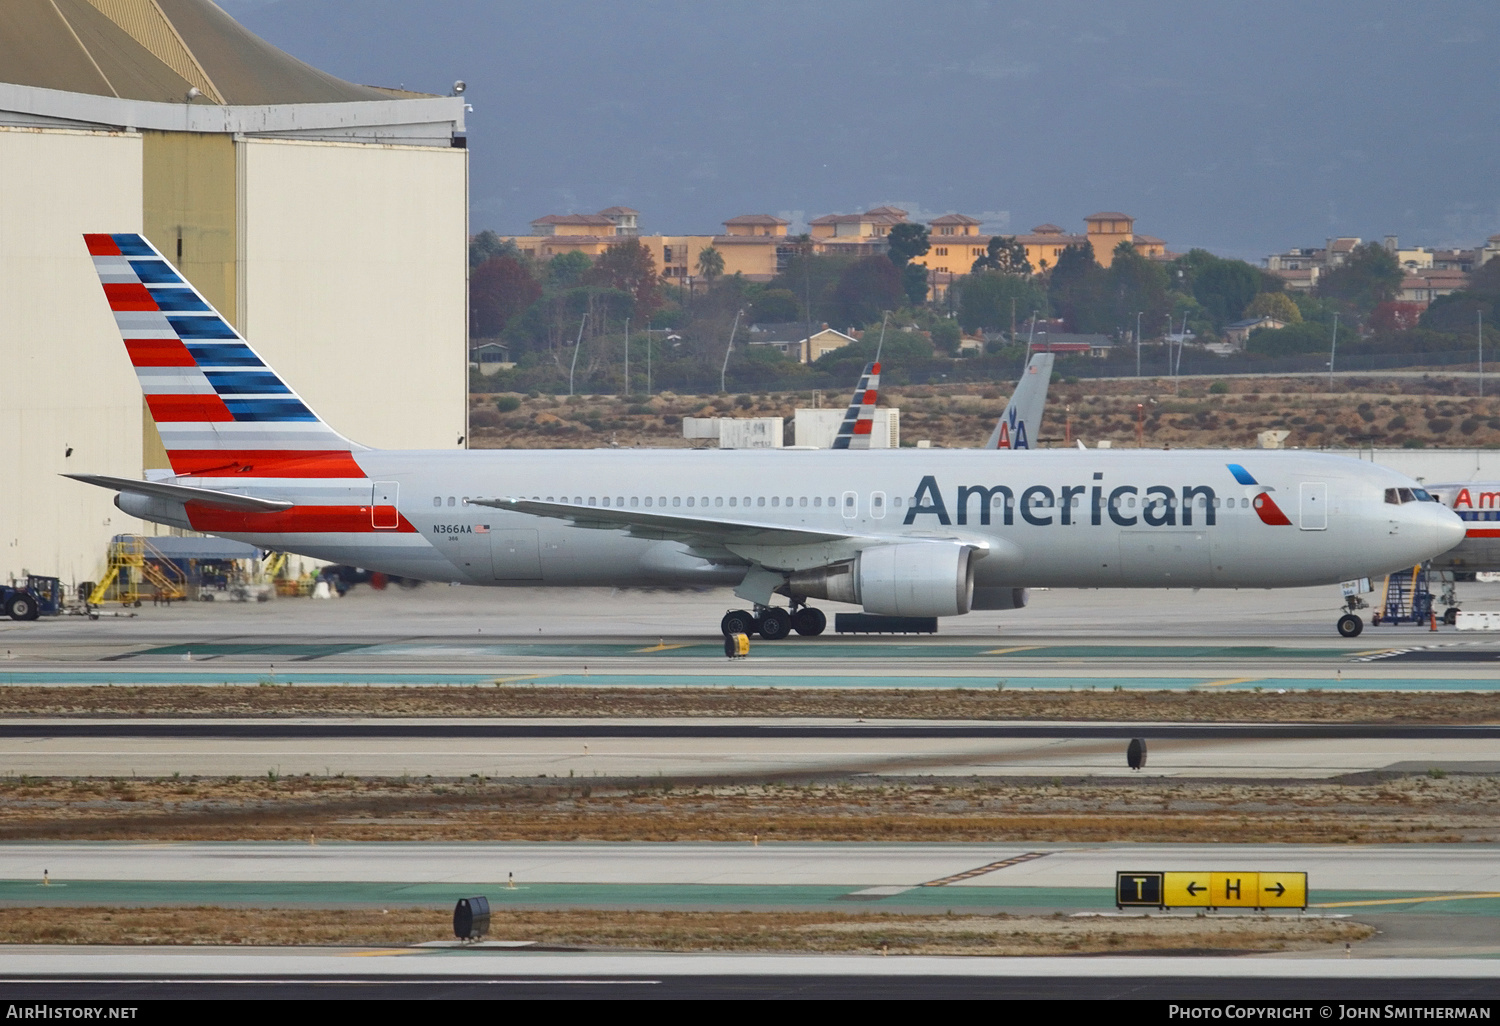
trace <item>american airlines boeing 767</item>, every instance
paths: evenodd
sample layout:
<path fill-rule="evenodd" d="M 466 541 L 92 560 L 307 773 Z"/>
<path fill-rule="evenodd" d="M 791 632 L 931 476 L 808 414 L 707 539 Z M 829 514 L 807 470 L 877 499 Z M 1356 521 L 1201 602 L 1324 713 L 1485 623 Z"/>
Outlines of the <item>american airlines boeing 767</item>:
<path fill-rule="evenodd" d="M 808 600 L 849 602 L 877 614 L 944 616 L 1017 607 L 1024 587 L 1295 587 L 1383 574 L 1443 553 L 1464 537 L 1464 522 L 1437 502 L 1399 500 L 1421 492 L 1409 478 L 1358 460 L 1294 451 L 1009 450 L 723 451 L 632 450 L 428 451 L 374 450 L 347 440 L 320 419 L 147 240 L 132 233 L 84 237 L 171 461 L 172 474 L 148 480 L 70 475 L 118 491 L 118 508 L 141 519 L 412 578 L 482 585 L 725 585 L 753 608 L 725 615 L 722 630 L 753 628 L 766 638 L 822 632 L 825 617 Z"/>

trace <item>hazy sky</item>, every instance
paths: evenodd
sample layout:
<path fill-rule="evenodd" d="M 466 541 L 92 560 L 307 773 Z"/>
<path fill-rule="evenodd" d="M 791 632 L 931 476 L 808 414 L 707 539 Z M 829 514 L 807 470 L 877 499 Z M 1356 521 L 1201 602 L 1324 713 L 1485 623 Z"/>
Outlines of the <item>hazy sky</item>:
<path fill-rule="evenodd" d="M 1500 2 L 1262 1 L 1252 3 L 1156 2 L 821 0 L 817 3 L 642 0 L 218 0 L 250 29 L 303 60 L 349 80 L 445 93 L 459 77 L 468 83 L 472 227 L 519 233 L 535 216 L 627 205 L 640 210 L 643 231 L 708 233 L 736 214 L 766 212 L 797 220 L 891 202 L 924 217 L 954 210 L 983 218 L 989 230 L 1023 231 L 1048 220 L 1076 232 L 1089 212 L 1121 209 L 1178 251 L 1196 245 L 1249 259 L 1335 235 L 1398 236 L 1407 244 L 1472 244 L 1500 231 Z"/>

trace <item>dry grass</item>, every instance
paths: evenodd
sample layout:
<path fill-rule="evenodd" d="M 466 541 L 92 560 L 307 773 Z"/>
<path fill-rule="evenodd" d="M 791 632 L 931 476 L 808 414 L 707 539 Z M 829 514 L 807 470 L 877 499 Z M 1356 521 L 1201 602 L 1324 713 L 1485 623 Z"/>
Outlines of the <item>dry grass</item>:
<path fill-rule="evenodd" d="M 757 835 L 769 841 L 859 841 L 1218 842 L 1357 843 L 1493 841 L 1500 837 L 1500 778 L 1466 776 L 1400 778 L 1361 784 L 1327 782 L 1203 782 L 1144 777 L 1120 780 L 824 779 L 734 784 L 659 780 L 431 780 L 327 778 L 241 779 L 7 779 L 0 782 L 0 840 L 82 839 L 224 840 L 473 841 L 745 841 Z"/>
<path fill-rule="evenodd" d="M 1259 431 L 1278 427 L 1291 432 L 1287 445 L 1309 447 L 1364 444 L 1481 447 L 1500 446 L 1500 400 L 1475 398 L 1473 381 L 1434 375 L 1425 377 L 1340 377 L 1330 393 L 1326 377 L 1225 378 L 1226 394 L 1211 394 L 1207 379 L 1186 380 L 1176 393 L 1170 379 L 1120 379 L 1053 383 L 1041 436 L 1062 438 L 1066 429 L 1089 444 L 1110 438 L 1117 447 L 1136 445 L 1136 404 L 1145 407 L 1145 443 L 1152 447 L 1250 447 Z M 681 435 L 681 416 L 792 416 L 795 408 L 813 405 L 811 392 L 758 394 L 740 397 L 658 395 L 646 403 L 605 396 L 523 398 L 519 409 L 501 415 L 495 410 L 493 394 L 471 396 L 473 445 L 491 448 L 576 448 L 605 444 L 688 447 Z M 1003 409 L 1013 383 L 886 387 L 881 404 L 901 408 L 902 437 L 954 448 L 980 445 Z M 849 392 L 824 392 L 823 406 L 842 407 Z"/>
<path fill-rule="evenodd" d="M 491 936 L 496 939 L 533 941 L 548 946 L 683 951 L 822 952 L 869 952 L 887 950 L 892 954 L 1041 955 L 1170 951 L 1225 952 L 1303 951 L 1362 940 L 1376 932 L 1369 926 L 1345 920 L 1256 917 L 1210 917 L 1072 918 L 1068 917 L 900 915 L 879 913 L 543 910 L 504 911 L 493 916 Z M 64 918 L 53 908 L 0 908 L 0 944 L 187 945 L 328 945 L 395 946 L 451 938 L 449 913 L 433 909 L 349 910 L 208 908 L 70 909 Z"/>
<path fill-rule="evenodd" d="M 1476 693 L 1205 691 L 1058 691 L 999 689 L 625 688 L 500 686 L 345 687 L 298 685 L 260 686 L 185 686 L 7 687 L 0 690 L 0 717 L 61 716 L 279 717 L 286 716 L 432 717 L 813 717 L 887 719 L 1180 721 L 1197 722 L 1336 722 L 1434 724 L 1496 722 L 1500 709 L 1492 695 Z"/>

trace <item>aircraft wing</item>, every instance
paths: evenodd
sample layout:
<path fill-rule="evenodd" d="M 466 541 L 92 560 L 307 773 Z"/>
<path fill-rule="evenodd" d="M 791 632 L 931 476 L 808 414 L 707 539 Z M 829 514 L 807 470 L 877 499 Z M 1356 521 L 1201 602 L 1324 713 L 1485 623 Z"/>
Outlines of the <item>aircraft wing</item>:
<path fill-rule="evenodd" d="M 767 523 L 720 519 L 708 516 L 608 507 L 587 507 L 563 503 L 515 498 L 469 498 L 468 503 L 570 521 L 577 527 L 624 530 L 635 536 L 724 544 L 783 546 L 813 545 L 848 541 L 866 537 L 859 534 Z"/>
<path fill-rule="evenodd" d="M 218 509 L 248 512 L 275 512 L 293 508 L 294 502 L 284 500 L 260 498 L 236 493 L 161 482 L 155 482 L 101 475 L 81 474 L 63 474 L 67 478 L 117 491 L 198 504 Z"/>

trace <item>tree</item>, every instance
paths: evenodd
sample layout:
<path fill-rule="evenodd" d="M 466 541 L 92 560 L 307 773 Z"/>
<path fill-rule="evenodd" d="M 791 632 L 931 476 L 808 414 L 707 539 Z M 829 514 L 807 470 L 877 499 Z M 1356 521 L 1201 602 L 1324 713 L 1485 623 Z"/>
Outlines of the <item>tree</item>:
<path fill-rule="evenodd" d="M 1051 271 L 1048 284 L 1048 300 L 1055 314 L 1063 318 L 1074 332 L 1108 332 L 1117 327 L 1108 303 L 1106 274 L 1095 259 L 1092 244 L 1086 241 L 1081 244 L 1069 244 L 1059 254 L 1056 265 Z"/>
<path fill-rule="evenodd" d="M 1122 242 L 1116 247 L 1110 268 L 1105 273 L 1105 290 L 1110 297 L 1114 326 L 1134 332 L 1139 312 L 1142 331 L 1161 323 L 1171 305 L 1167 292 L 1168 275 L 1162 265 L 1143 256 L 1129 242 Z"/>
<path fill-rule="evenodd" d="M 1221 330 L 1225 324 L 1240 319 L 1248 305 L 1260 291 L 1261 271 L 1244 261 L 1223 259 L 1204 253 L 1209 259 L 1199 261 L 1193 272 L 1191 284 L 1192 294 L 1204 308 L 1212 320 L 1215 331 Z"/>
<path fill-rule="evenodd" d="M 492 257 L 503 254 L 518 257 L 522 255 L 512 239 L 502 239 L 492 230 L 486 229 L 471 239 L 469 245 L 469 266 L 471 270 L 479 266 Z"/>
<path fill-rule="evenodd" d="M 908 304 L 914 307 L 919 307 L 926 303 L 929 290 L 927 268 L 923 265 L 909 263 L 901 269 L 902 279 L 902 288 L 906 296 Z"/>
<path fill-rule="evenodd" d="M 472 271 L 469 285 L 470 333 L 473 338 L 497 338 L 512 319 L 524 312 L 542 296 L 542 288 L 525 264 L 510 255 L 497 255 L 489 258 Z"/>
<path fill-rule="evenodd" d="M 1394 254 L 1378 243 L 1370 242 L 1356 247 L 1342 265 L 1323 273 L 1319 278 L 1316 289 L 1318 296 L 1339 301 L 1362 315 L 1367 315 L 1380 303 L 1394 299 L 1399 291 L 1404 275 Z"/>
<path fill-rule="evenodd" d="M 1261 292 L 1244 310 L 1245 317 L 1270 317 L 1289 325 L 1303 322 L 1302 315 L 1296 304 L 1283 292 Z"/>
<path fill-rule="evenodd" d="M 860 326 L 881 319 L 883 312 L 900 306 L 904 297 L 901 274 L 886 256 L 870 256 L 848 265 L 840 274 L 833 291 L 834 308 L 841 324 Z"/>
<path fill-rule="evenodd" d="M 957 354 L 962 338 L 960 327 L 952 319 L 943 319 L 934 324 L 930 332 L 930 336 L 935 349 L 953 355 Z"/>
<path fill-rule="evenodd" d="M 905 268 L 911 259 L 927 254 L 930 248 L 928 227 L 918 223 L 904 222 L 893 226 L 887 237 L 887 254 L 892 263 L 899 268 Z"/>
<path fill-rule="evenodd" d="M 988 270 L 965 275 L 957 284 L 959 294 L 958 323 L 966 331 L 997 330 L 1011 326 L 1013 313 L 1018 321 L 1024 321 L 1037 311 L 1046 312 L 1047 298 L 1035 280 Z"/>
<path fill-rule="evenodd" d="M 649 249 L 639 239 L 631 238 L 625 241 L 613 244 L 598 258 L 585 278 L 586 283 L 619 290 L 629 294 L 633 300 L 632 315 L 644 320 L 662 306 L 661 287 L 653 257 Z"/>
<path fill-rule="evenodd" d="M 987 269 L 1013 275 L 1029 275 L 1034 271 L 1026 255 L 1025 246 L 1014 237 L 993 236 L 988 242 L 985 254 L 974 261 L 971 267 L 971 273 Z"/>
<path fill-rule="evenodd" d="M 778 323 L 796 321 L 802 316 L 798 298 L 791 290 L 778 288 L 764 290 L 752 300 L 749 311 L 751 323 Z"/>
<path fill-rule="evenodd" d="M 840 276 L 854 261 L 850 256 L 818 254 L 811 253 L 811 240 L 802 248 L 791 257 L 785 269 L 768 284 L 770 290 L 789 290 L 803 306 L 801 317 L 812 322 L 826 321 L 833 324 L 842 318 L 834 300 L 834 291 Z"/>
<path fill-rule="evenodd" d="M 1250 334 L 1246 347 L 1248 352 L 1269 356 L 1285 356 L 1312 353 L 1325 354 L 1329 352 L 1331 344 L 1331 327 L 1322 323 L 1304 322 L 1279 329 L 1257 329 Z"/>
<path fill-rule="evenodd" d="M 711 283 L 717 278 L 723 274 L 725 265 L 722 254 L 714 246 L 708 246 L 701 250 L 697 259 L 697 268 L 701 276 Z"/>
<path fill-rule="evenodd" d="M 592 260 L 586 255 L 576 250 L 553 256 L 546 266 L 547 286 L 551 289 L 565 289 L 574 286 L 586 275 L 592 266 Z"/>

